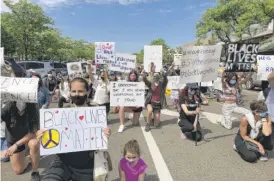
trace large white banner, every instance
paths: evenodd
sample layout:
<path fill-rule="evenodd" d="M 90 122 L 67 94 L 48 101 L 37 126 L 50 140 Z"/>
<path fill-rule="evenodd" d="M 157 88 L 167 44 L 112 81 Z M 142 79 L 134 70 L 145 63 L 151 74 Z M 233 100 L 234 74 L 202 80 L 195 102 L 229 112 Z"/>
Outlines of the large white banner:
<path fill-rule="evenodd" d="M 183 51 L 182 61 L 181 64 L 180 83 L 184 83 L 203 82 L 209 81 L 216 80 L 218 73 L 218 71 L 220 59 L 222 47 L 221 45 L 216 45 L 212 46 L 200 46 L 186 47 Z"/>
<path fill-rule="evenodd" d="M 163 54 L 163 50 L 162 45 L 155 45 L 153 46 L 149 45 L 145 45 L 144 48 L 144 67 L 145 71 L 150 72 L 149 67 L 150 64 L 152 63 L 156 66 L 155 71 L 156 72 L 160 72 L 161 68 L 162 70 Z"/>
<path fill-rule="evenodd" d="M 117 106 L 136 107 L 143 107 L 145 102 L 145 84 L 142 82 L 111 82 L 110 85 L 110 105 L 113 106 Z"/>
<path fill-rule="evenodd" d="M 115 42 L 95 42 L 95 64 L 109 64 L 115 62 Z"/>
<path fill-rule="evenodd" d="M 117 53 L 116 54 L 116 58 L 115 62 L 109 64 L 108 69 L 113 71 L 117 71 L 127 73 L 129 73 L 131 70 L 136 68 L 136 55 L 127 54 Z"/>
<path fill-rule="evenodd" d="M 268 75 L 272 72 L 274 72 L 274 55 L 258 55 L 257 58 L 258 69 L 257 74 L 257 79 L 260 80 L 267 80 Z"/>
<path fill-rule="evenodd" d="M 71 63 L 67 63 L 67 67 L 68 73 L 69 75 L 79 73 L 83 73 L 82 66 L 80 62 L 69 62 Z"/>
<path fill-rule="evenodd" d="M 41 155 L 49 155 L 53 154 L 74 152 L 83 151 L 93 150 L 108 149 L 108 142 L 107 138 L 103 133 L 103 128 L 107 128 L 107 123 L 106 106 L 100 107 L 88 107 L 68 108 L 40 109 L 40 129 L 45 131 L 41 139 L 40 149 Z"/>
<path fill-rule="evenodd" d="M 39 79 L 37 78 L 26 78 L 6 77 L 2 77 L 1 75 L 0 79 L 1 85 L 0 92 L 1 90 L 1 99 L 4 101 L 20 101 L 28 103 L 37 103 L 38 101 L 38 85 Z"/>
<path fill-rule="evenodd" d="M 176 66 L 180 66 L 181 64 L 182 54 L 174 54 L 174 63 Z"/>
<path fill-rule="evenodd" d="M 187 85 L 185 84 L 180 84 L 180 76 L 170 76 L 166 77 L 168 78 L 168 83 L 166 88 L 169 89 L 170 89 L 174 90 L 183 88 Z"/>

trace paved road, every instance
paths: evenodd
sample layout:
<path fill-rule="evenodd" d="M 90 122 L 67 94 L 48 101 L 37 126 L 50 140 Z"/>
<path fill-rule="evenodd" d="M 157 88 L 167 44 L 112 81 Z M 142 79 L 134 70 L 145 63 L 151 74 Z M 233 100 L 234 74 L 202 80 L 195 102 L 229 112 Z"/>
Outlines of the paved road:
<path fill-rule="evenodd" d="M 232 130 L 227 130 L 219 126 L 216 122 L 221 113 L 221 104 L 211 101 L 209 106 L 203 107 L 203 116 L 201 122 L 205 139 L 196 146 L 192 141 L 180 139 L 179 130 L 177 123 L 177 112 L 170 110 L 164 110 L 161 119 L 163 121 L 161 129 L 154 129 L 147 133 L 144 132 L 144 118 L 141 119 L 141 126 L 136 127 L 132 127 L 130 122 L 126 123 L 127 128 L 122 134 L 117 132 L 119 125 L 119 120 L 117 115 L 110 115 L 110 124 L 112 131 L 112 135 L 109 141 L 109 151 L 112 158 L 114 169 L 109 175 L 109 180 L 119 180 L 117 167 L 122 154 L 123 147 L 126 142 L 132 139 L 138 140 L 141 148 L 141 155 L 148 165 L 147 175 L 146 180 L 172 180 L 176 181 L 187 180 L 240 180 L 274 180 L 274 175 L 273 171 L 274 167 L 274 160 L 272 159 L 265 163 L 260 161 L 255 164 L 251 164 L 244 162 L 232 148 L 235 135 L 238 130 L 239 122 L 239 116 L 235 115 L 234 122 Z M 30 172 L 19 176 L 14 175 L 11 170 L 10 163 L 2 164 L 2 180 L 30 180 Z M 249 91 L 244 93 L 245 107 L 248 108 L 248 103 L 257 98 L 257 92 Z M 40 169 L 42 171 L 46 168 L 51 161 L 51 156 L 42 159 Z M 274 157 L 272 152 L 272 158 Z"/>

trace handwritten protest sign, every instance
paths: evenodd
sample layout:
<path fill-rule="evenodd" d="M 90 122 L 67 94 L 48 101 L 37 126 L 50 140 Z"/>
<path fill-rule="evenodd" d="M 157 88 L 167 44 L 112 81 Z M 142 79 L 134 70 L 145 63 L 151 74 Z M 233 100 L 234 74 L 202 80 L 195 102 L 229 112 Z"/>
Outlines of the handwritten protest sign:
<path fill-rule="evenodd" d="M 144 48 L 144 67 L 145 71 L 150 72 L 149 67 L 149 66 L 152 62 L 156 66 L 155 71 L 159 73 L 162 68 L 163 55 L 162 54 L 162 45 L 150 46 L 152 45 L 145 45 Z"/>
<path fill-rule="evenodd" d="M 108 68 L 109 70 L 123 72 L 128 73 L 133 69 L 135 69 L 136 65 L 136 55 L 127 54 L 117 53 L 116 54 L 116 58 L 115 62 L 111 63 L 110 63 Z"/>
<path fill-rule="evenodd" d="M 228 44 L 227 51 L 227 58 L 225 64 L 225 71 L 230 72 L 247 72 L 254 71 L 254 69 L 256 66 L 256 58 L 258 51 L 259 44 Z"/>
<path fill-rule="evenodd" d="M 201 82 L 201 86 L 204 87 L 209 87 L 213 86 L 213 85 L 212 81 L 207 81 L 209 82 Z"/>
<path fill-rule="evenodd" d="M 41 139 L 41 143 L 40 148 L 41 155 L 49 155 L 53 154 L 92 150 L 107 149 L 108 141 L 102 130 L 107 126 L 106 111 L 106 107 L 103 106 L 99 107 L 88 107 L 68 108 L 40 109 L 40 129 L 47 131 L 43 135 Z"/>
<path fill-rule="evenodd" d="M 1 85 L 0 92 L 1 90 L 1 99 L 4 101 L 20 101 L 28 103 L 37 103 L 38 91 L 38 85 L 39 79 L 37 78 L 26 78 L 6 77 L 2 77 L 1 75 L 0 79 Z"/>
<path fill-rule="evenodd" d="M 69 75 L 77 73 L 83 73 L 82 66 L 80 62 L 70 62 L 72 63 L 67 63 L 67 67 L 68 73 Z"/>
<path fill-rule="evenodd" d="M 4 49 L 2 46 L 0 49 L 0 65 L 4 65 L 5 64 L 4 61 Z"/>
<path fill-rule="evenodd" d="M 142 82 L 111 82 L 110 85 L 110 105 L 113 106 L 119 106 L 138 107 L 143 107 L 145 102 L 144 103 L 145 95 L 145 84 Z"/>
<path fill-rule="evenodd" d="M 180 76 L 168 76 L 167 79 L 168 77 L 168 81 L 167 88 L 170 89 L 180 89 L 185 87 L 187 85 L 185 84 L 180 84 Z"/>
<path fill-rule="evenodd" d="M 213 86 L 215 90 L 219 90 L 222 91 L 223 90 L 222 86 L 222 82 L 220 77 L 219 77 L 215 80 L 214 81 Z"/>
<path fill-rule="evenodd" d="M 176 66 L 180 66 L 181 64 L 181 62 L 182 54 L 174 54 L 174 63 Z"/>
<path fill-rule="evenodd" d="M 257 79 L 260 80 L 267 80 L 268 75 L 272 72 L 274 72 L 274 55 L 258 55 L 257 58 L 258 69 L 257 74 Z"/>
<path fill-rule="evenodd" d="M 115 62 L 115 42 L 95 42 L 95 64 L 109 64 Z"/>
<path fill-rule="evenodd" d="M 221 54 L 222 46 L 220 45 L 216 45 L 212 46 L 198 46 L 188 47 L 183 50 L 182 62 L 181 63 L 180 83 L 187 83 L 202 82 L 211 81 L 216 79 L 218 74 L 219 63 Z"/>

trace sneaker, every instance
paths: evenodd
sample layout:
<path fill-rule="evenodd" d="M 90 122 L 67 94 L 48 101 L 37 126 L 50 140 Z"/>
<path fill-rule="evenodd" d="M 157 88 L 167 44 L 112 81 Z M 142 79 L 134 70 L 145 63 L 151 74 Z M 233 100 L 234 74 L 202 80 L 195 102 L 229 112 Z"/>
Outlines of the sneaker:
<path fill-rule="evenodd" d="M 38 171 L 35 171 L 31 173 L 31 181 L 40 181 L 40 175 Z"/>
<path fill-rule="evenodd" d="M 125 128 L 124 125 L 120 125 L 119 129 L 118 130 L 119 133 L 122 133 L 123 132 Z"/>
<path fill-rule="evenodd" d="M 188 138 L 186 136 L 181 130 L 180 135 L 181 139 L 185 140 L 186 139 Z"/>
<path fill-rule="evenodd" d="M 150 124 L 147 123 L 145 127 L 145 131 L 147 132 L 150 131 Z"/>
<path fill-rule="evenodd" d="M 233 148 L 235 151 L 238 151 L 235 144 L 234 143 Z"/>
<path fill-rule="evenodd" d="M 266 153 L 262 155 L 261 155 L 259 159 L 261 161 L 266 161 L 264 162 L 268 161 L 268 157 Z"/>

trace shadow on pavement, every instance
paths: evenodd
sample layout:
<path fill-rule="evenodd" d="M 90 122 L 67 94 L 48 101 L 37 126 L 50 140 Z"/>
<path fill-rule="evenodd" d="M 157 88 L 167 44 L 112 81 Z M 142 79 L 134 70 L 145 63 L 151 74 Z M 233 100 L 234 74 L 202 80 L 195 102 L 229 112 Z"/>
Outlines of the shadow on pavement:
<path fill-rule="evenodd" d="M 233 133 L 231 134 L 223 135 L 207 138 L 203 138 L 203 140 L 197 144 L 199 145 L 197 146 L 205 144 L 212 141 L 220 138 L 224 138 L 224 137 L 236 135 L 238 133 Z"/>

